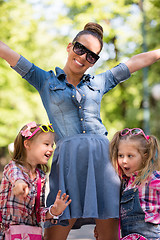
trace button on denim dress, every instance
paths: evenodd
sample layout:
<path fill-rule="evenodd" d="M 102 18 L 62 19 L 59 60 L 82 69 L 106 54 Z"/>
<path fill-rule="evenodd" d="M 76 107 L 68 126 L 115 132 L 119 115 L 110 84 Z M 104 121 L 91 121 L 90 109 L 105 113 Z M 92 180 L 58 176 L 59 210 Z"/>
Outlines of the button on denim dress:
<path fill-rule="evenodd" d="M 45 71 L 39 68 L 21 56 L 17 64 L 14 68 L 18 73 L 37 89 L 41 97 L 42 101 L 56 134 L 56 148 L 54 153 L 49 181 L 50 185 L 50 191 L 47 200 L 47 206 L 53 204 L 58 190 L 60 189 L 68 194 L 72 200 L 71 204 L 66 209 L 60 219 L 59 224 L 63 225 L 67 225 L 69 219 L 78 218 L 73 228 L 80 228 L 82 225 L 94 223 L 94 219 L 98 219 L 119 218 L 119 199 L 120 181 L 111 164 L 109 157 L 109 142 L 107 138 L 107 131 L 101 120 L 100 113 L 100 106 L 103 95 L 113 88 L 119 83 L 130 77 L 129 71 L 126 65 L 122 63 L 115 67 L 101 74 L 93 76 L 85 74 L 76 88 L 67 81 L 64 71 L 58 67 L 54 71 Z M 46 222 L 45 227 L 50 227 L 51 223 Z M 76 90 L 81 96 L 77 99 Z"/>

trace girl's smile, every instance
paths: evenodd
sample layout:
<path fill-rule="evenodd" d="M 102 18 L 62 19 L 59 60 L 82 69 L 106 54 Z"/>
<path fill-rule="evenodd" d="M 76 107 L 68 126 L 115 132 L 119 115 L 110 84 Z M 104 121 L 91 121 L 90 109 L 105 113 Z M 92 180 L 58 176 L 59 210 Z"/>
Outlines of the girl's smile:
<path fill-rule="evenodd" d="M 39 164 L 47 164 L 47 163 L 51 156 L 53 152 L 54 134 L 51 132 L 49 132 L 45 133 L 43 132 L 33 141 L 28 142 L 27 147 L 26 145 L 27 157 L 26 162 L 28 163 L 34 168 Z"/>

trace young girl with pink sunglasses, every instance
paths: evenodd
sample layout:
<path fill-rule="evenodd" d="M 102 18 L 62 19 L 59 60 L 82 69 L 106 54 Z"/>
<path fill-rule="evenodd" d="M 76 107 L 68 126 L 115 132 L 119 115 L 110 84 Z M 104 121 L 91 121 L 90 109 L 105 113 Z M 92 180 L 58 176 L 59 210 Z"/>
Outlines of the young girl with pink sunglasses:
<path fill-rule="evenodd" d="M 157 139 L 153 136 L 146 136 L 142 129 L 137 128 L 131 129 L 126 128 L 126 129 L 117 132 L 114 136 L 110 144 L 110 154 L 113 165 L 114 166 L 122 181 L 121 201 L 120 208 L 120 216 L 121 230 L 122 238 L 132 233 L 136 233 L 140 234 L 145 237 L 149 240 L 154 239 L 160 239 L 160 169 L 160 164 L 159 149 Z"/>
<path fill-rule="evenodd" d="M 3 172 L 3 175 L 0 187 L 0 240 L 3 240 L 8 232 L 7 231 L 11 225 L 20 225 L 41 226 L 41 223 L 45 221 L 49 221 L 53 223 L 53 224 L 57 223 L 60 214 L 62 214 L 66 207 L 70 204 L 71 200 L 68 200 L 69 196 L 64 193 L 61 196 L 61 191 L 59 190 L 56 198 L 54 204 L 45 209 L 45 196 L 46 176 L 45 174 L 48 169 L 47 163 L 53 152 L 54 136 L 54 131 L 51 125 L 42 125 L 31 122 L 26 125 L 21 129 L 16 138 L 14 142 L 14 150 L 13 154 L 12 159 L 9 164 L 6 165 Z M 38 185 L 39 178 L 41 182 L 40 186 L 40 206 L 38 216 L 35 210 Z"/>
<path fill-rule="evenodd" d="M 160 239 L 160 168 L 160 164 L 159 149 L 157 139 L 153 136 L 146 136 L 142 129 L 138 128 L 131 129 L 127 128 L 120 131 L 116 132 L 114 136 L 110 143 L 110 155 L 113 165 L 121 179 L 122 185 L 121 189 L 120 212 L 120 218 L 121 234 L 122 238 L 127 240 L 146 239 L 151 240 L 156 239 Z M 97 229 L 95 228 L 94 234 L 97 240 L 99 239 L 99 235 Z"/>

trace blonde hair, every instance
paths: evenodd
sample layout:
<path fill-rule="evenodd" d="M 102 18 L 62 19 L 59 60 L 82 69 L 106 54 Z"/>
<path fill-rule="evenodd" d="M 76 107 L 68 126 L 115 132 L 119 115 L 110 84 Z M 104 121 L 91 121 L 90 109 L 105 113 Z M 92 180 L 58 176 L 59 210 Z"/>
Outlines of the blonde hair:
<path fill-rule="evenodd" d="M 93 22 L 90 22 L 85 25 L 83 30 L 79 32 L 73 40 L 73 42 L 77 41 L 78 40 L 80 36 L 85 35 L 91 35 L 95 37 L 99 40 L 101 47 L 99 53 L 102 50 L 103 46 L 103 30 L 102 26 L 98 24 Z"/>
<path fill-rule="evenodd" d="M 14 146 L 14 150 L 12 156 L 12 160 L 19 164 L 23 166 L 25 162 L 26 158 L 26 150 L 24 146 L 24 142 L 25 140 L 30 141 L 34 141 L 43 131 L 44 130 L 40 129 L 29 139 L 27 139 L 27 137 L 22 136 L 21 131 L 25 131 L 23 130 L 27 129 L 27 125 L 26 125 L 22 127 L 22 128 L 19 132 L 16 138 L 15 137 Z M 42 170 L 46 173 L 48 170 L 48 166 L 45 164 L 38 164 L 37 167 L 38 168 Z M 40 124 L 36 124 L 36 127 L 31 128 L 30 131 L 32 133 L 40 126 L 42 125 Z"/>
<path fill-rule="evenodd" d="M 149 136 L 149 138 L 147 141 L 146 139 L 142 133 L 141 133 L 137 135 L 133 135 L 130 133 L 124 136 L 121 136 L 121 131 L 117 131 L 119 132 L 116 132 L 112 139 L 110 143 L 109 152 L 110 150 L 110 157 L 113 165 L 116 171 L 119 175 L 122 180 L 123 174 L 122 170 L 118 164 L 118 150 L 120 141 L 133 141 L 138 143 L 137 145 L 137 149 L 141 155 L 143 164 L 142 168 L 138 171 L 138 174 L 135 180 L 134 184 L 140 184 L 146 180 L 152 173 L 152 172 L 156 170 L 160 171 L 160 163 L 159 148 L 158 141 L 155 136 Z"/>

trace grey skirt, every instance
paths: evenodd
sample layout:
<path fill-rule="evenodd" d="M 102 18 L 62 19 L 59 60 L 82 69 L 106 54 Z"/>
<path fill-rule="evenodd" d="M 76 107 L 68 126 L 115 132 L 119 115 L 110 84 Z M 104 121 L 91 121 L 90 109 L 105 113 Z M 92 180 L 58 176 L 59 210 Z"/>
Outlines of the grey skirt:
<path fill-rule="evenodd" d="M 65 138 L 58 141 L 54 154 L 49 180 L 50 190 L 47 200 L 47 207 L 54 203 L 56 195 L 59 189 L 64 193 L 66 192 L 72 200 L 71 204 L 68 206 L 59 220 L 59 224 L 64 225 L 62 226 L 68 225 L 68 219 L 77 218 L 77 220 L 73 227 L 76 229 L 85 224 L 94 224 L 96 219 L 100 219 L 119 218 L 119 207 L 120 185 L 120 180 L 111 164 L 109 157 L 109 142 L 106 136 L 93 134 L 77 134 L 77 135 Z M 46 222 L 44 227 L 48 227 L 52 226 L 51 222 Z"/>

